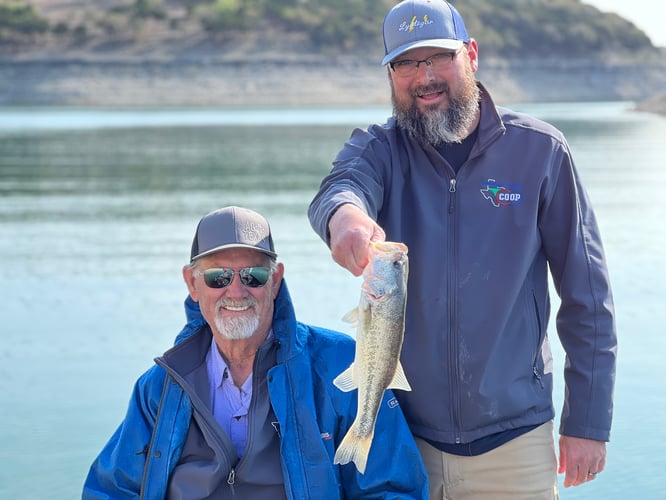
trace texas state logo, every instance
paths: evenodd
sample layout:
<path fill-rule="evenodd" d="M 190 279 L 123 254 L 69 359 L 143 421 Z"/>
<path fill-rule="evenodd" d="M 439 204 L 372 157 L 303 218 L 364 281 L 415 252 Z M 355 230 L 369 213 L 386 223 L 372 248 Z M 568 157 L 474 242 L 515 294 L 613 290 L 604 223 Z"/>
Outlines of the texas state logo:
<path fill-rule="evenodd" d="M 504 184 L 496 182 L 494 179 L 488 179 L 487 183 L 483 183 L 480 191 L 484 198 L 488 200 L 494 207 L 519 206 L 522 202 L 522 185 L 516 184 Z"/>

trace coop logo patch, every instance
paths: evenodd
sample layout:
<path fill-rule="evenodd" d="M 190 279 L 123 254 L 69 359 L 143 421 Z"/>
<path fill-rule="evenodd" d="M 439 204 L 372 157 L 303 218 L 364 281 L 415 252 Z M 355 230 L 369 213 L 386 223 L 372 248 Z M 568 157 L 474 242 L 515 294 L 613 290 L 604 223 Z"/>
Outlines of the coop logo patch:
<path fill-rule="evenodd" d="M 488 179 L 487 183 L 483 183 L 480 191 L 484 198 L 488 200 L 494 207 L 519 206 L 522 202 L 523 197 L 522 190 L 522 185 L 516 184 L 504 184 L 496 182 L 494 179 Z"/>

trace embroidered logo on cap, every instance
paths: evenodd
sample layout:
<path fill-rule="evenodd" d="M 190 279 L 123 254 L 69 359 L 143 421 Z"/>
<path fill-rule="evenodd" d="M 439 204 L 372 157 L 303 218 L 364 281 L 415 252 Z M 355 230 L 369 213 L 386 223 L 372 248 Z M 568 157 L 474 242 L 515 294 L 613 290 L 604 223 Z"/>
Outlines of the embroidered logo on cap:
<path fill-rule="evenodd" d="M 419 20 L 415 15 L 411 20 L 411 22 L 404 21 L 398 26 L 398 31 L 402 31 L 411 32 L 418 28 L 422 28 L 427 25 L 434 23 L 429 19 L 427 14 L 423 15 L 423 20 Z"/>
<path fill-rule="evenodd" d="M 255 243 L 263 239 L 266 235 L 264 228 L 261 224 L 255 223 L 247 222 L 241 230 L 245 240 L 249 242 Z"/>

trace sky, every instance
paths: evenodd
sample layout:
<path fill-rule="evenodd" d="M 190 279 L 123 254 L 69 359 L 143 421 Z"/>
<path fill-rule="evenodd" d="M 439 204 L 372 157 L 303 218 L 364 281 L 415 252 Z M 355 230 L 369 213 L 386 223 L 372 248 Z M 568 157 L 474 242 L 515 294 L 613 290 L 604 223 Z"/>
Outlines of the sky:
<path fill-rule="evenodd" d="M 618 14 L 631 22 L 637 27 L 646 33 L 654 45 L 662 47 L 666 47 L 666 3 L 659 0 L 583 0 L 584 3 L 594 6 L 600 10 L 606 12 L 614 12 Z"/>

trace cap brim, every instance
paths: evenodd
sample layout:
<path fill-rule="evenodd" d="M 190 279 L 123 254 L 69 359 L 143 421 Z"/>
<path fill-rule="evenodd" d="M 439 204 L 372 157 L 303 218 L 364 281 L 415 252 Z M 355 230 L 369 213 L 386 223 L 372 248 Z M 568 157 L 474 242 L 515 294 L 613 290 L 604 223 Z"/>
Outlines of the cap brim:
<path fill-rule="evenodd" d="M 452 50 L 457 50 L 461 48 L 464 43 L 462 40 L 446 39 L 432 39 L 428 40 L 423 40 L 407 43 L 395 49 L 384 57 L 381 64 L 385 65 L 397 57 L 405 52 L 413 49 L 426 47 L 441 48 Z"/>
<path fill-rule="evenodd" d="M 241 248 L 253 250 L 267 255 L 272 258 L 276 258 L 277 254 L 268 250 L 262 249 L 255 246 L 250 245 L 238 244 L 226 244 L 208 250 L 204 252 L 202 252 L 191 258 L 191 262 L 203 257 L 210 255 L 214 253 L 229 249 L 237 248 Z"/>

